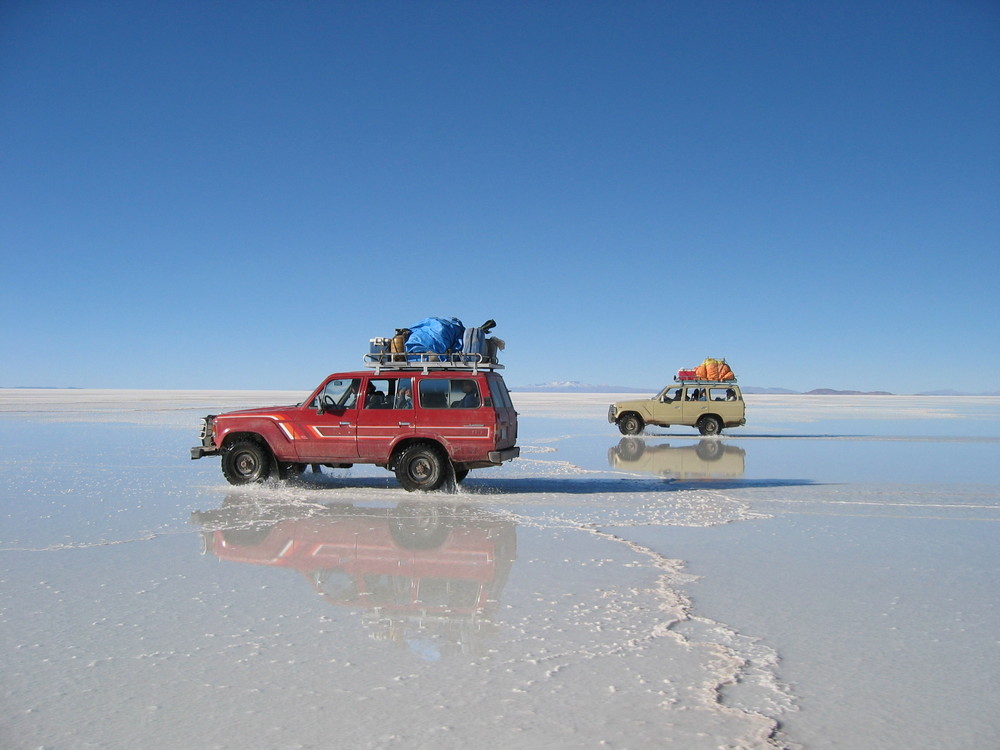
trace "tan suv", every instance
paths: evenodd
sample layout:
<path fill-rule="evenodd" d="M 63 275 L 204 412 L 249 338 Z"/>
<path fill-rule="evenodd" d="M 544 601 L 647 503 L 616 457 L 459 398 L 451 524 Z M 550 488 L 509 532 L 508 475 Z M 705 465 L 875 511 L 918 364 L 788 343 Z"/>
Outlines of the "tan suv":
<path fill-rule="evenodd" d="M 673 425 L 681 425 L 697 427 L 701 435 L 717 435 L 725 428 L 745 425 L 745 406 L 740 387 L 733 382 L 686 381 L 678 384 L 668 385 L 656 396 L 650 399 L 633 400 L 618 402 L 609 406 L 608 421 L 617 425 L 622 434 L 633 435 L 642 433 L 646 425 L 669 427 Z"/>

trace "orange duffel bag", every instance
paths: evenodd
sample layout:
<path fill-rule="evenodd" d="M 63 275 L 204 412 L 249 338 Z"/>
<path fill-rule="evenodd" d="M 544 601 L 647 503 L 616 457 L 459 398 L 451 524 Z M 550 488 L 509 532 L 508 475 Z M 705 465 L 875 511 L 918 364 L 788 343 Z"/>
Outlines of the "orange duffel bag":
<path fill-rule="evenodd" d="M 712 381 L 726 381 L 735 379 L 734 373 L 724 359 L 706 358 L 703 362 L 696 370 L 696 376 L 700 379 Z"/>

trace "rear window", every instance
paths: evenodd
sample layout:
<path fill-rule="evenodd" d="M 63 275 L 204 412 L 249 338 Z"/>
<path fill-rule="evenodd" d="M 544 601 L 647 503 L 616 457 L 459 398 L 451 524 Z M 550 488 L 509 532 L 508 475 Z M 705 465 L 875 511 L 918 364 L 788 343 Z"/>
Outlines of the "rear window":
<path fill-rule="evenodd" d="M 491 394 L 493 399 L 493 405 L 500 408 L 513 408 L 513 404 L 509 393 L 503 380 L 498 377 L 488 379 Z"/>

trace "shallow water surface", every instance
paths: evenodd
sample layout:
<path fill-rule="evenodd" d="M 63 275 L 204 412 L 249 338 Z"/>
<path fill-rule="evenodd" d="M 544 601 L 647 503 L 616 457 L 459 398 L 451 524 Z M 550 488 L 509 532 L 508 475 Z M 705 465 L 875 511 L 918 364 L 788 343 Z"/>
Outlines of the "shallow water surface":
<path fill-rule="evenodd" d="M 998 734 L 998 546 L 998 400 L 878 401 L 866 420 L 837 413 L 837 402 L 766 398 L 750 427 L 705 440 L 685 428 L 624 439 L 605 419 L 604 397 L 514 394 L 521 416 L 522 458 L 499 468 L 473 472 L 456 494 L 415 495 L 399 489 L 390 473 L 370 466 L 305 475 L 299 482 L 234 489 L 223 482 L 217 459 L 188 460 L 201 415 L 221 408 L 295 400 L 280 394 L 77 392 L 13 396 L 0 392 L 0 509 L 0 629 L 5 665 L 0 743 L 4 748 L 153 747 L 171 748 L 328 747 L 331 736 L 349 747 L 562 747 L 935 748 L 989 746 Z"/>

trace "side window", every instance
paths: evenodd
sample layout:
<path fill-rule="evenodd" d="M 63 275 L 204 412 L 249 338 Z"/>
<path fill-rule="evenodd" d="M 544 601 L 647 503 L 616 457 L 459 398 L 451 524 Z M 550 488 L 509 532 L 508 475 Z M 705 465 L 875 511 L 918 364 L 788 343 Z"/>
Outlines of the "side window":
<path fill-rule="evenodd" d="M 432 379 L 426 378 L 419 381 L 418 387 L 419 401 L 421 408 L 428 409 L 433 409 L 448 408 L 449 381 L 441 379 Z"/>
<path fill-rule="evenodd" d="M 412 382 L 410 378 L 402 378 L 396 383 L 397 387 L 393 399 L 393 408 L 398 409 L 413 409 L 412 390 Z"/>
<path fill-rule="evenodd" d="M 366 393 L 364 405 L 364 409 L 381 409 L 392 407 L 394 393 L 395 381 L 386 379 L 370 379 L 366 387 Z"/>
<path fill-rule="evenodd" d="M 451 398 L 450 403 L 453 408 L 478 408 L 481 404 L 479 390 L 477 381 L 472 379 L 451 380 Z"/>
<path fill-rule="evenodd" d="M 681 389 L 680 387 L 672 387 L 665 392 L 662 400 L 665 403 L 670 403 L 678 401 L 680 399 Z"/>
<path fill-rule="evenodd" d="M 685 400 L 690 401 L 702 401 L 706 400 L 706 392 L 704 388 L 687 388 Z"/>
<path fill-rule="evenodd" d="M 319 395 L 319 399 L 325 409 L 346 409 L 355 407 L 360 379 L 333 379 L 327 383 Z M 319 406 L 314 400 L 313 407 Z"/>
<path fill-rule="evenodd" d="M 713 401 L 738 401 L 739 398 L 735 389 L 732 388 L 716 387 L 710 389 L 709 399 Z"/>
<path fill-rule="evenodd" d="M 420 379 L 418 387 L 419 401 L 421 408 L 430 409 L 463 408 L 478 408 L 481 404 L 480 392 L 477 381 L 472 379 L 447 379 Z"/>
<path fill-rule="evenodd" d="M 410 378 L 389 378 L 381 379 L 371 378 L 366 386 L 365 409 L 413 409 L 412 394 L 412 382 Z"/>

